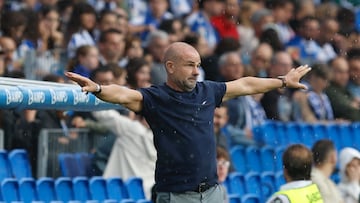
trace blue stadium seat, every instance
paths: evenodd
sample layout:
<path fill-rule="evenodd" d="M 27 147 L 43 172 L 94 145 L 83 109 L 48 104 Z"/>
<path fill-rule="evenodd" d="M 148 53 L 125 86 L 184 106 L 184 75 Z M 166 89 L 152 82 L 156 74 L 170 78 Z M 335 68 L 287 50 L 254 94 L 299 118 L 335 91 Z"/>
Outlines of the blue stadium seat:
<path fill-rule="evenodd" d="M 276 137 L 277 135 L 278 144 L 274 146 L 284 146 L 288 145 L 289 141 L 288 135 L 286 131 L 286 123 L 282 122 L 277 122 L 276 125 L 277 133 Z"/>
<path fill-rule="evenodd" d="M 107 199 L 102 202 L 104 203 L 119 203 L 119 201 L 112 199 Z"/>
<path fill-rule="evenodd" d="M 90 167 L 92 158 L 92 154 L 88 153 L 76 153 L 75 156 L 77 160 L 79 168 L 79 176 L 88 176 L 88 171 Z"/>
<path fill-rule="evenodd" d="M 328 139 L 327 128 L 325 124 L 321 123 L 316 123 L 311 125 L 313 129 L 315 142 L 319 140 L 326 139 Z"/>
<path fill-rule="evenodd" d="M 91 195 L 89 189 L 89 183 L 87 177 L 77 177 L 73 178 L 73 183 L 74 199 L 83 202 L 91 199 Z"/>
<path fill-rule="evenodd" d="M 73 186 L 71 178 L 67 177 L 60 177 L 55 180 L 55 189 L 56 195 L 58 198 L 58 200 L 62 201 L 65 203 L 71 200 L 74 200 Z"/>
<path fill-rule="evenodd" d="M 300 135 L 302 142 L 300 142 L 309 148 L 311 148 L 312 147 L 315 141 L 314 132 L 314 130 L 311 124 L 303 123 L 299 123 Z"/>
<path fill-rule="evenodd" d="M 124 199 L 119 202 L 121 203 L 135 203 L 137 202 L 131 199 Z"/>
<path fill-rule="evenodd" d="M 13 149 L 8 155 L 12 171 L 15 178 L 19 179 L 27 177 L 32 177 L 32 174 L 29 160 L 27 152 L 23 149 Z"/>
<path fill-rule="evenodd" d="M 276 187 L 276 191 L 277 191 L 281 188 L 279 187 L 286 183 L 283 173 L 283 171 L 279 171 L 275 173 L 275 179 Z"/>
<path fill-rule="evenodd" d="M 153 203 L 151 201 L 144 199 L 136 201 L 136 203 Z"/>
<path fill-rule="evenodd" d="M 97 177 L 92 177 L 89 181 L 89 189 L 92 199 L 93 200 L 97 200 L 100 202 L 104 201 L 104 200 L 108 199 L 106 186 L 106 182 L 104 178 L 99 176 L 95 176 Z"/>
<path fill-rule="evenodd" d="M 250 172 L 261 172 L 262 168 L 261 167 L 260 153 L 259 148 L 251 146 L 250 146 L 246 148 L 245 153 L 246 159 L 247 171 Z"/>
<path fill-rule="evenodd" d="M 354 147 L 359 150 L 360 148 L 360 122 L 355 122 L 351 124 L 352 131 L 354 136 L 353 135 L 354 143 Z"/>
<path fill-rule="evenodd" d="M 59 163 L 62 176 L 69 177 L 75 177 L 80 176 L 80 170 L 78 162 L 75 156 L 75 154 L 65 153 L 60 153 L 58 156 Z"/>
<path fill-rule="evenodd" d="M 285 150 L 285 147 L 276 147 L 275 150 L 274 155 L 275 153 L 274 157 L 275 165 L 275 171 L 281 171 L 283 170 L 282 157 L 283 154 Z"/>
<path fill-rule="evenodd" d="M 7 151 L 3 150 L 0 150 L 0 183 L 3 179 L 7 178 L 11 178 L 12 177 L 12 173 L 10 163 L 8 159 L 8 156 Z"/>
<path fill-rule="evenodd" d="M 251 194 L 247 194 L 241 197 L 241 203 L 258 203 L 262 202 L 260 197 L 257 195 Z"/>
<path fill-rule="evenodd" d="M 341 137 L 341 146 L 342 148 L 347 147 L 355 147 L 355 145 L 353 135 L 352 127 L 348 124 L 338 124 L 339 128 L 339 132 Z"/>
<path fill-rule="evenodd" d="M 120 201 L 123 199 L 128 199 L 129 197 L 126 186 L 125 185 L 122 179 L 118 177 L 113 177 L 115 178 L 108 178 L 107 181 L 107 194 L 109 199 L 113 199 L 119 201 Z"/>
<path fill-rule="evenodd" d="M 263 195 L 262 195 L 264 200 L 271 196 L 275 191 L 276 193 L 276 186 L 275 177 L 275 173 L 273 172 L 264 172 L 260 174 L 262 189 Z"/>
<path fill-rule="evenodd" d="M 276 122 L 269 120 L 263 124 L 254 128 L 253 130 L 254 134 L 254 139 L 259 143 L 265 145 L 269 145 L 271 146 L 280 144 L 277 138 L 277 131 Z"/>
<path fill-rule="evenodd" d="M 55 190 L 54 181 L 52 178 L 46 177 L 41 177 L 43 178 L 39 178 L 36 182 L 37 192 L 39 200 L 44 202 L 45 203 L 49 203 L 52 201 L 57 200 Z"/>
<path fill-rule="evenodd" d="M 244 177 L 246 184 L 246 192 L 249 193 L 259 195 L 257 196 L 261 197 L 263 193 L 261 183 L 261 179 L 259 173 L 252 172 L 248 172 Z"/>
<path fill-rule="evenodd" d="M 19 182 L 19 192 L 21 201 L 22 201 L 25 203 L 30 203 L 34 201 L 38 201 L 39 200 L 38 198 L 36 186 L 36 181 L 32 178 L 22 178 Z"/>
<path fill-rule="evenodd" d="M 302 141 L 300 131 L 300 126 L 296 123 L 287 123 L 286 126 L 286 132 L 288 139 L 289 143 L 287 144 L 295 144 L 302 143 Z"/>
<path fill-rule="evenodd" d="M 246 167 L 245 150 L 242 146 L 234 146 L 236 147 L 232 147 L 230 151 L 231 159 L 237 172 L 239 172 L 243 174 L 246 173 L 247 169 Z"/>
<path fill-rule="evenodd" d="M 275 171 L 275 162 L 274 158 L 275 156 L 275 152 L 274 148 L 269 146 L 265 146 L 265 147 L 260 148 L 260 157 L 262 169 L 263 173 L 265 171 Z"/>
<path fill-rule="evenodd" d="M 228 195 L 229 203 L 241 203 L 241 197 L 239 195 L 235 194 L 230 194 Z"/>
<path fill-rule="evenodd" d="M 18 181 L 16 179 L 10 178 L 5 178 L 1 183 L 1 192 L 3 195 L 3 200 L 8 203 L 21 200 L 20 198 Z"/>
<path fill-rule="evenodd" d="M 128 194 L 129 192 L 129 197 L 134 200 L 137 201 L 137 200 L 146 199 L 145 196 L 144 192 L 143 187 L 142 179 L 138 177 L 132 177 L 127 180 L 125 184 L 127 188 Z"/>
<path fill-rule="evenodd" d="M 341 172 L 335 172 L 331 175 L 330 179 L 331 177 L 331 181 L 332 179 L 337 185 L 340 181 L 340 174 L 339 173 Z"/>
<path fill-rule="evenodd" d="M 340 132 L 339 128 L 340 129 L 338 124 L 328 124 L 326 129 L 327 129 L 328 138 L 333 142 L 337 150 L 340 151 L 342 147 L 342 144 Z"/>
<path fill-rule="evenodd" d="M 246 185 L 244 177 L 241 173 L 234 172 L 229 175 L 229 182 L 230 187 L 228 191 L 229 194 L 236 194 L 240 196 L 244 195 L 246 192 Z"/>

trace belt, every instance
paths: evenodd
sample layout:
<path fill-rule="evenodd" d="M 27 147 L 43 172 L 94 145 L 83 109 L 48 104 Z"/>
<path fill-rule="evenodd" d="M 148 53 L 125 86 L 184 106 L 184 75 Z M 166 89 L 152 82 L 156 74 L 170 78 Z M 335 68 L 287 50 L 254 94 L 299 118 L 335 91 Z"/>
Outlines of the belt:
<path fill-rule="evenodd" d="M 199 184 L 196 189 L 192 190 L 195 192 L 201 193 L 206 191 L 215 185 L 211 185 L 205 182 L 203 182 Z"/>

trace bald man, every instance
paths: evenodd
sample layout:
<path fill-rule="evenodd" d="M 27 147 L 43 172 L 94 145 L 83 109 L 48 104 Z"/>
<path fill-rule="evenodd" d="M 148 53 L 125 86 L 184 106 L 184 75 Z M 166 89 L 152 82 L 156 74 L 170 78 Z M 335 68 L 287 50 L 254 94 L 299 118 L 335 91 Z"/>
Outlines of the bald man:
<path fill-rule="evenodd" d="M 221 102 L 238 96 L 265 92 L 280 87 L 305 88 L 303 84 L 299 83 L 300 78 L 311 69 L 305 65 L 291 71 L 279 79 L 270 79 L 246 77 L 226 83 L 209 81 L 197 82 L 197 78 L 199 74 L 200 60 L 199 53 L 190 45 L 180 42 L 175 42 L 166 49 L 163 62 L 167 73 L 167 80 L 164 84 L 135 90 L 115 85 L 100 86 L 89 79 L 73 73 L 66 73 L 67 77 L 79 84 L 84 92 L 91 92 L 104 101 L 120 104 L 145 117 L 154 134 L 154 144 L 157 151 L 157 159 L 155 172 L 156 192 L 157 196 L 156 203 L 179 202 L 195 202 L 218 203 L 224 201 L 224 191 L 217 184 L 215 138 L 213 128 L 214 109 L 219 106 Z"/>

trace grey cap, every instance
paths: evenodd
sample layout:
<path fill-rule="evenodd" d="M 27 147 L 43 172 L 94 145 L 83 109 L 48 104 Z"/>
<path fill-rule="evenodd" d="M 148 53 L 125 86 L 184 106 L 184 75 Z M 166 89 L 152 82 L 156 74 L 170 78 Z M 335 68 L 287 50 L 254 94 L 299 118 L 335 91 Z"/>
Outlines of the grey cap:
<path fill-rule="evenodd" d="M 264 9 L 262 9 L 255 11 L 251 17 L 251 22 L 254 23 L 258 23 L 263 17 L 267 16 L 272 15 L 272 14 L 271 10 L 263 8 Z"/>

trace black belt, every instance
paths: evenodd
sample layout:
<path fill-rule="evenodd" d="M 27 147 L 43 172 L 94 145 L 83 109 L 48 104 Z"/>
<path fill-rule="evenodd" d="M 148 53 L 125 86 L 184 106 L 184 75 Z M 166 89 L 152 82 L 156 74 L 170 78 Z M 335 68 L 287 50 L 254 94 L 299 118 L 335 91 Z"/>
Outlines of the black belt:
<path fill-rule="evenodd" d="M 197 187 L 197 188 L 192 191 L 196 192 L 201 193 L 206 191 L 215 185 L 211 185 L 205 182 L 202 183 L 200 183 Z"/>

